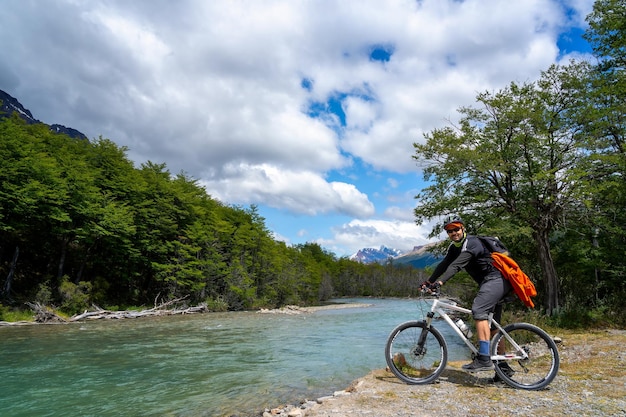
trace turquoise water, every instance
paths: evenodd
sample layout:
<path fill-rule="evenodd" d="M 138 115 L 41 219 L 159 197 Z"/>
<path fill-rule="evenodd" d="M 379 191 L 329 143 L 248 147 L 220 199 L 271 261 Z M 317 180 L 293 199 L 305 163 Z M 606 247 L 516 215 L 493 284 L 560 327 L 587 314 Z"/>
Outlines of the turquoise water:
<path fill-rule="evenodd" d="M 350 299 L 341 302 L 370 303 L 369 307 L 328 310 L 299 315 L 263 314 L 252 312 L 217 313 L 38 326 L 0 327 L 0 409 L 3 417 L 32 416 L 203 416 L 258 415 L 265 408 L 331 394 L 372 370 L 385 367 L 384 348 L 388 334 L 399 322 L 419 318 L 415 300 Z M 451 360 L 467 357 L 467 351 L 440 325 L 450 345 Z"/>

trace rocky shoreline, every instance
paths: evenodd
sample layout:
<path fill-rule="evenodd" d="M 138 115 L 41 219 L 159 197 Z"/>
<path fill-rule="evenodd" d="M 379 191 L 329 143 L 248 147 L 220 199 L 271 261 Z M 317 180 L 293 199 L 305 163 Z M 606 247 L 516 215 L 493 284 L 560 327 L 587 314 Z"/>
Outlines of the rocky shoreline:
<path fill-rule="evenodd" d="M 581 416 L 626 416 L 626 330 L 609 330 L 581 333 L 564 332 L 560 337 L 564 341 L 559 347 L 561 359 L 561 368 L 557 377 L 546 389 L 538 391 L 516 390 L 502 384 L 493 384 L 489 380 L 492 375 L 488 373 L 473 375 L 460 370 L 461 363 L 451 363 L 436 383 L 427 385 L 408 385 L 401 382 L 385 369 L 375 370 L 364 377 L 356 380 L 347 388 L 313 401 L 307 399 L 298 405 L 283 405 L 264 410 L 254 416 L 271 417 L 421 417 L 445 415 L 454 417 L 471 415 L 494 416 L 560 416 L 564 415 Z"/>
<path fill-rule="evenodd" d="M 357 303 L 346 303 L 344 304 L 331 304 L 319 306 L 315 306 L 303 307 L 295 305 L 289 305 L 276 309 L 260 309 L 257 313 L 264 314 L 285 314 L 289 315 L 311 313 L 319 311 L 352 308 L 358 308 L 369 307 L 373 304 Z"/>

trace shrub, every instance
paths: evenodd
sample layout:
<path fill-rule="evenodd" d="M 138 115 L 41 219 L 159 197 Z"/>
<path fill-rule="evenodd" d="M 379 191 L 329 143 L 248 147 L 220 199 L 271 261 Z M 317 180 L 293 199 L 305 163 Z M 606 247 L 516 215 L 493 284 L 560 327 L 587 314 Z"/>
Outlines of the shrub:
<path fill-rule="evenodd" d="M 228 304 L 226 300 L 222 296 L 218 296 L 214 298 L 210 298 L 206 300 L 206 304 L 209 311 L 217 312 L 221 312 L 228 311 Z"/>
<path fill-rule="evenodd" d="M 59 292 L 62 300 L 61 309 L 64 312 L 71 315 L 78 314 L 89 308 L 90 303 L 90 294 L 92 286 L 91 283 L 82 281 L 78 285 L 71 282 L 66 275 L 64 276 L 59 286 Z"/>

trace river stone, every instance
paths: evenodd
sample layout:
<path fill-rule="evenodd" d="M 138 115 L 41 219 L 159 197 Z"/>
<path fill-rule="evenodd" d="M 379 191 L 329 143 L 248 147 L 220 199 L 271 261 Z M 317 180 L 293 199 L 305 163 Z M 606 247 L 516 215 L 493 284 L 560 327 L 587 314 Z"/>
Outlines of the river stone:
<path fill-rule="evenodd" d="M 296 409 L 292 409 L 287 415 L 289 416 L 287 417 L 301 417 L 303 416 L 303 412 L 301 409 L 297 408 Z"/>

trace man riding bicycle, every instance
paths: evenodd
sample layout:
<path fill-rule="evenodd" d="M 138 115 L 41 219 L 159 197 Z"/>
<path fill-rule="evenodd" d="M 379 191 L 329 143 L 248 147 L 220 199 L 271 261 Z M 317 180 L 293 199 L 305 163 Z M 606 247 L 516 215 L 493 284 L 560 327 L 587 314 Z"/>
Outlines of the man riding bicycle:
<path fill-rule="evenodd" d="M 465 371 L 472 372 L 486 371 L 493 369 L 493 364 L 490 358 L 490 341 L 491 333 L 488 320 L 489 313 L 493 311 L 495 320 L 500 322 L 502 310 L 502 305 L 497 303 L 512 289 L 510 284 L 492 264 L 491 255 L 478 238 L 467 234 L 463 220 L 459 217 L 448 218 L 444 226 L 451 243 L 443 260 L 439 263 L 429 279 L 422 284 L 422 288 L 427 288 L 439 287 L 458 272 L 464 269 L 479 285 L 479 289 L 473 301 L 472 308 L 472 314 L 475 321 L 477 335 L 479 342 L 478 356 L 471 363 L 461 366 Z M 505 362 L 501 366 L 507 366 Z"/>

